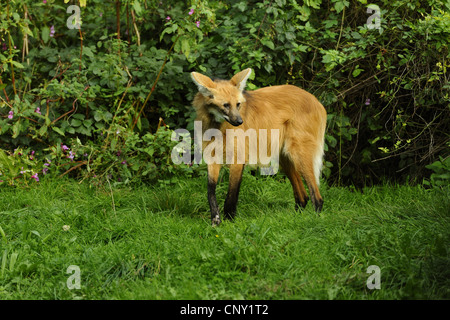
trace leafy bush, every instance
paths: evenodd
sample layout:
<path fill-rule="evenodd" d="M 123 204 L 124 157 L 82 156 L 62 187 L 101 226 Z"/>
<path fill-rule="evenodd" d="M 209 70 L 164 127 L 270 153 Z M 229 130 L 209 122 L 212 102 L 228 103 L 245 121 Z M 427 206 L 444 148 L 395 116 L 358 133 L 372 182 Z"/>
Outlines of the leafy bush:
<path fill-rule="evenodd" d="M 0 3 L 0 147 L 10 159 L 14 149 L 34 150 L 41 167 L 47 159 L 57 159 L 62 144 L 76 153 L 74 161 L 55 164 L 55 172 L 81 178 L 97 176 L 124 182 L 143 176 L 151 180 L 170 180 L 170 174 L 192 174 L 192 168 L 174 166 L 170 161 L 171 129 L 192 127 L 194 111 L 190 106 L 195 90 L 188 73 L 195 70 L 221 78 L 228 78 L 236 71 L 248 67 L 256 70 L 248 86 L 252 89 L 270 85 L 290 83 L 304 88 L 319 97 L 329 113 L 326 140 L 326 159 L 324 173 L 330 182 L 360 185 L 376 183 L 384 179 L 420 181 L 429 174 L 427 164 L 449 156 L 447 129 L 450 125 L 448 68 L 450 64 L 448 46 L 450 27 L 450 4 L 434 0 L 405 2 L 398 0 L 379 0 L 380 28 L 368 27 L 367 0 L 312 0 L 301 2 L 286 0 L 242 1 L 114 1 L 21 1 Z M 67 25 L 69 3 L 81 6 L 81 29 L 69 29 Z M 134 159 L 134 164 L 123 166 L 122 159 Z M 82 157 L 89 153 L 89 160 Z"/>
<path fill-rule="evenodd" d="M 13 48 L 10 56 L 0 55 L 2 66 L 2 87 L 4 95 L 0 108 L 9 116 L 0 118 L 1 132 L 0 146 L 6 150 L 21 146 L 35 149 L 42 159 L 58 159 L 62 144 L 72 152 L 70 161 L 55 164 L 60 174 L 80 175 L 80 169 L 84 169 L 80 177 L 100 178 L 104 177 L 126 182 L 138 177 L 146 179 L 163 179 L 169 173 L 186 173 L 192 172 L 181 165 L 176 167 L 169 163 L 172 145 L 170 125 L 181 124 L 176 119 L 177 113 L 184 109 L 184 98 L 176 92 L 183 88 L 185 80 L 182 66 L 187 62 L 183 53 L 171 53 L 178 63 L 168 60 L 171 49 L 160 49 L 147 45 L 156 43 L 155 38 L 145 44 L 133 43 L 116 37 L 110 28 L 99 29 L 97 24 L 112 22 L 108 15 L 115 7 L 103 8 L 101 0 L 88 4 L 83 13 L 83 22 L 81 31 L 64 28 L 65 19 L 57 18 L 52 27 L 48 26 L 50 16 L 64 17 L 64 7 L 50 0 L 37 4 L 30 1 L 19 3 L 8 3 L 2 17 L 1 32 Z M 4 153 L 5 165 L 2 170 L 15 179 L 22 163 L 10 160 L 15 156 Z M 27 62 L 16 62 L 19 56 L 16 44 L 21 35 L 26 36 L 28 41 L 23 53 L 33 46 L 27 53 Z M 144 12 L 137 1 L 118 8 L 128 13 L 129 6 L 133 5 L 133 18 L 142 19 Z M 171 28 L 179 33 L 186 32 L 183 28 L 168 21 L 166 30 Z M 183 108 L 175 109 L 176 97 L 183 100 Z M 30 12 L 43 18 L 31 20 L 26 18 Z M 154 95 L 149 94 L 149 88 L 156 89 Z M 158 19 L 162 28 L 164 28 L 164 19 Z M 167 122 L 157 120 L 163 115 Z M 8 30 L 16 30 L 16 35 Z M 132 32 L 127 26 L 126 32 Z M 77 41 L 77 35 L 83 36 Z M 191 42 L 197 38 L 191 36 Z"/>

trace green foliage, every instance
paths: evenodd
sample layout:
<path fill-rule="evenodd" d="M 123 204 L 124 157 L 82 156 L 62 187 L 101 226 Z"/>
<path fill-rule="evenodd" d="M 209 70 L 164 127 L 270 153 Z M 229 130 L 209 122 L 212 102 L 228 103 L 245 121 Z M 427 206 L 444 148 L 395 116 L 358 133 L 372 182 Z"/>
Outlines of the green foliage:
<path fill-rule="evenodd" d="M 225 79 L 247 66 L 256 70 L 248 84 L 250 90 L 265 86 L 289 83 L 299 86 L 318 96 L 327 109 L 329 120 L 326 138 L 326 160 L 324 173 L 330 182 L 366 185 L 388 179 L 420 181 L 430 173 L 425 165 L 449 156 L 448 131 L 450 115 L 448 69 L 450 65 L 448 42 L 450 38 L 450 8 L 448 4 L 433 0 L 408 2 L 383 0 L 377 3 L 380 9 L 380 29 L 368 28 L 367 0 L 310 0 L 302 2 L 287 0 L 242 1 L 146 1 L 132 0 L 106 3 L 99 0 L 65 3 L 53 0 L 43 1 L 22 0 L 2 2 L 0 8 L 0 147 L 10 154 L 17 148 L 35 150 L 41 164 L 55 155 L 59 147 L 64 144 L 79 153 L 71 164 L 59 163 L 55 170 L 78 178 L 107 177 L 111 174 L 117 181 L 131 181 L 144 172 L 149 172 L 148 179 L 171 180 L 166 174 L 184 174 L 186 168 L 176 168 L 168 161 L 171 129 L 182 128 L 192 129 L 193 110 L 190 106 L 195 90 L 188 73 L 194 70 Z M 81 3 L 81 29 L 68 29 L 67 5 Z M 125 168 L 114 156 L 119 150 L 125 158 L 142 159 Z M 155 150 L 167 150 L 151 155 L 143 151 L 146 143 Z M 118 146 L 112 137 L 119 128 L 122 134 Z M 159 174 L 150 174 L 149 164 L 157 165 Z M 91 155 L 88 162 L 80 153 L 85 151 Z M 166 125 L 162 134 L 160 117 Z"/>
<path fill-rule="evenodd" d="M 29 152 L 19 149 L 14 150 L 15 153 L 9 154 L 0 148 L 0 185 L 4 184 L 15 185 L 27 185 L 31 182 L 35 181 L 39 181 L 39 173 L 41 173 L 38 162 L 37 162 L 34 151 Z M 44 170 L 47 174 L 48 168 Z M 47 167 L 43 166 L 42 170 Z"/>
<path fill-rule="evenodd" d="M 159 50 L 155 45 L 158 36 L 141 44 L 139 40 L 139 32 L 152 32 L 147 25 L 139 31 L 138 25 L 144 18 L 144 12 L 138 1 L 130 2 L 119 8 L 118 17 L 124 13 L 129 20 L 129 8 L 133 8 L 133 30 L 127 19 L 126 26 L 121 26 L 129 36 L 120 40 L 109 25 L 113 20 L 115 7 L 103 7 L 103 2 L 95 1 L 85 8 L 81 30 L 64 28 L 65 19 L 50 19 L 51 15 L 66 17 L 61 12 L 65 7 L 52 2 L 34 4 L 30 0 L 2 5 L 2 25 L 0 33 L 12 42 L 12 47 L 24 35 L 27 43 L 23 50 L 27 58 L 19 65 L 20 51 L 14 49 L 9 56 L 1 55 L 3 96 L 0 103 L 0 111 L 8 116 L 0 118 L 1 136 L 0 143 L 6 150 L 20 145 L 35 149 L 42 160 L 55 158 L 62 145 L 68 145 L 71 153 L 71 162 L 55 163 L 60 174 L 78 175 L 83 178 L 112 178 L 117 182 L 127 182 L 138 177 L 148 180 L 163 179 L 169 181 L 172 174 L 189 174 L 193 171 L 181 166 L 175 166 L 169 161 L 172 144 L 170 126 L 185 124 L 185 119 L 175 119 L 180 110 L 187 110 L 184 97 L 176 92 L 187 86 L 183 69 L 189 56 L 189 49 L 202 35 L 196 24 L 188 19 L 181 19 L 182 14 L 192 18 L 198 18 L 203 14 L 197 12 L 192 17 L 186 14 L 181 6 L 162 8 L 157 5 L 149 9 L 160 12 L 156 20 L 163 45 Z M 0 172 L 16 180 L 20 163 L 15 163 L 13 171 L 11 166 L 3 166 Z M 181 44 L 182 48 L 176 46 L 174 53 L 164 45 Z M 43 18 L 32 21 L 26 18 L 30 13 Z M 168 12 L 174 17 L 166 22 L 162 16 Z M 20 33 L 25 27 L 35 32 Z M 160 116 L 167 120 L 161 128 Z M 132 43 L 130 35 L 132 30 L 136 32 Z M 174 22 L 176 15 L 180 17 L 178 24 Z M 175 38 L 166 39 L 168 34 L 173 34 Z M 12 67 L 21 67 L 20 74 Z M 98 29 L 98 24 L 102 24 L 106 27 Z M 204 14 L 211 15 L 206 8 Z M 161 75 L 160 82 L 154 81 Z"/>
<path fill-rule="evenodd" d="M 431 164 L 427 165 L 426 168 L 432 170 L 433 172 L 430 177 L 430 181 L 424 180 L 425 185 L 430 185 L 438 187 L 448 187 L 450 184 L 450 158 L 443 159 L 441 156 L 440 160 L 436 161 Z"/>

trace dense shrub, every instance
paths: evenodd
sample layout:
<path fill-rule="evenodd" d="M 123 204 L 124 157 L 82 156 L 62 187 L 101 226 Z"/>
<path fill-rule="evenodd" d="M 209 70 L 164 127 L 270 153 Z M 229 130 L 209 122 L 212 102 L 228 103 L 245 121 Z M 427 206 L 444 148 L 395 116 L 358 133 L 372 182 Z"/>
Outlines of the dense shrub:
<path fill-rule="evenodd" d="M 379 28 L 368 27 L 367 0 L 314 0 L 302 1 L 276 0 L 254 1 L 79 1 L 40 1 L 22 0 L 0 4 L 0 119 L 0 169 L 5 181 L 22 181 L 20 171 L 29 170 L 29 178 L 45 169 L 44 164 L 51 160 L 55 174 L 88 178 L 104 178 L 124 182 L 141 177 L 151 180 L 170 180 L 170 174 L 193 174 L 194 167 L 173 165 L 170 160 L 171 130 L 178 128 L 192 129 L 193 111 L 189 104 L 196 90 L 188 75 L 193 70 L 224 78 L 248 66 L 256 70 L 248 89 L 287 83 L 297 85 L 317 95 L 327 109 L 329 116 L 326 144 L 325 175 L 329 181 L 359 185 L 376 183 L 381 180 L 420 181 L 431 174 L 429 164 L 449 157 L 449 65 L 450 5 L 439 1 L 376 1 L 381 11 Z M 66 11 L 70 3 L 81 6 L 81 30 L 67 28 L 67 20 L 72 13 Z M 33 152 L 34 165 L 19 160 L 16 148 L 28 156 Z"/>

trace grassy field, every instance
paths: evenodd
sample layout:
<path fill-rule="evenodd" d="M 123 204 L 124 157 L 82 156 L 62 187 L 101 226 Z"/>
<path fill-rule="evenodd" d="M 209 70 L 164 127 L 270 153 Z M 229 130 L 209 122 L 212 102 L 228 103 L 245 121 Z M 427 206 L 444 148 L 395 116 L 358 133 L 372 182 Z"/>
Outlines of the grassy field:
<path fill-rule="evenodd" d="M 450 198 L 448 190 L 426 190 L 420 187 L 388 186 L 369 188 L 359 191 L 347 188 L 321 186 L 325 202 L 323 211 L 319 216 L 313 212 L 310 202 L 304 211 L 295 213 L 291 186 L 286 180 L 270 178 L 259 178 L 247 174 L 243 181 L 236 222 L 226 221 L 216 228 L 210 226 L 205 179 L 199 178 L 179 182 L 174 186 L 122 188 L 95 187 L 66 180 L 58 182 L 41 181 L 40 187 L 24 189 L 0 188 L 0 299 L 450 299 Z M 367 286 L 369 265 L 379 266 L 381 288 L 370 290 Z M 79 269 L 79 289 L 68 289 L 67 281 L 73 274 L 66 270 L 72 265 Z M 227 184 L 222 182 L 218 188 L 218 199 L 223 205 Z"/>

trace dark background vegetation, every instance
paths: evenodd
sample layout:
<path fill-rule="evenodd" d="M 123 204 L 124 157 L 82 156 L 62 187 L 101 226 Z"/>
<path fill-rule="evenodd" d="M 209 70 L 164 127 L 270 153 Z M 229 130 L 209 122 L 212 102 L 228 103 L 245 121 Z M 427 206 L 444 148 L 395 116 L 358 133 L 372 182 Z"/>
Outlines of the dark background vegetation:
<path fill-rule="evenodd" d="M 45 176 L 67 176 L 101 182 L 126 183 L 139 180 L 169 183 L 178 177 L 191 176 L 205 171 L 202 166 L 174 165 L 171 160 L 171 131 L 180 128 L 193 129 L 194 109 L 189 105 L 197 89 L 188 75 L 193 70 L 212 76 L 227 78 L 247 67 L 254 68 L 254 75 L 249 81 L 248 89 L 287 83 L 297 85 L 316 95 L 328 111 L 328 122 L 324 176 L 330 184 L 370 185 L 388 181 L 441 185 L 449 182 L 449 67 L 450 5 L 448 1 L 427 0 L 415 1 L 383 0 L 374 2 L 381 10 L 380 29 L 367 28 L 368 13 L 366 0 L 329 0 L 201 1 L 133 0 L 125 1 L 1 0 L 0 10 L 0 184 L 30 184 Z M 67 7 L 73 4 L 81 6 L 81 29 L 69 29 L 66 24 L 72 12 L 67 13 Z"/>

